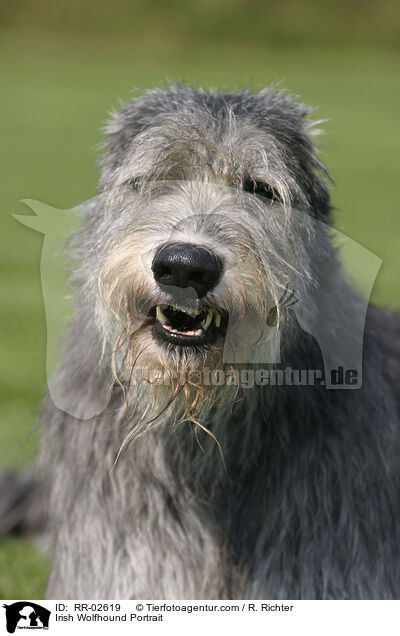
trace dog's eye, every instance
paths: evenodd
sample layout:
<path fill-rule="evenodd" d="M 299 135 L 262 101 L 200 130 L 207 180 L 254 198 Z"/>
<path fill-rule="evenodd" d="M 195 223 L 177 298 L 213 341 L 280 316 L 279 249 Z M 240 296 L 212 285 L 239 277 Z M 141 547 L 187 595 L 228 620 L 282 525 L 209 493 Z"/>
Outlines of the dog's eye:
<path fill-rule="evenodd" d="M 281 201 L 280 197 L 273 189 L 273 188 L 266 183 L 248 178 L 243 181 L 243 190 L 251 194 L 265 198 L 272 201 Z"/>
<path fill-rule="evenodd" d="M 143 181 L 141 178 L 132 178 L 134 179 L 129 179 L 126 183 L 129 187 L 136 191 L 138 191 Z"/>

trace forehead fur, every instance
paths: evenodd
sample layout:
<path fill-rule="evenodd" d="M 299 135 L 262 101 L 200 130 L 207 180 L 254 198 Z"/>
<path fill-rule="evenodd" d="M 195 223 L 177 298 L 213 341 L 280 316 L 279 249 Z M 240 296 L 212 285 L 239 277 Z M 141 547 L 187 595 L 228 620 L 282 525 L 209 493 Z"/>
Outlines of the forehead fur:
<path fill-rule="evenodd" d="M 328 174 L 316 156 L 316 150 L 309 136 L 313 125 L 306 120 L 311 110 L 285 94 L 268 88 L 259 92 L 217 93 L 181 86 L 173 86 L 166 90 L 150 90 L 142 97 L 130 101 L 124 108 L 114 114 L 106 129 L 108 137 L 108 148 L 103 161 L 103 186 L 111 179 L 123 183 L 132 179 L 193 179 L 222 178 L 226 184 L 238 186 L 245 178 L 266 180 L 286 199 L 290 198 L 294 201 L 306 200 L 312 204 L 315 197 L 326 195 L 326 187 L 319 173 Z"/>

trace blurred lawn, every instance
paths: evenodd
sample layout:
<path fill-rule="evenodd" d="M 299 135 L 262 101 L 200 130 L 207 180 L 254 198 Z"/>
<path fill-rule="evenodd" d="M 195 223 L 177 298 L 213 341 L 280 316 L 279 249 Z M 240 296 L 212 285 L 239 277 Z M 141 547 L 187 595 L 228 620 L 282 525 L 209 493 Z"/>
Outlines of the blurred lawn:
<path fill-rule="evenodd" d="M 20 31 L 0 33 L 0 134 L 2 142 L 0 158 L 1 190 L 0 194 L 1 278 L 0 358 L 0 466 L 25 466 L 33 461 L 35 437 L 29 434 L 35 421 L 35 412 L 45 386 L 45 324 L 39 273 L 41 235 L 17 223 L 10 213 L 26 214 L 29 210 L 17 201 L 24 198 L 38 199 L 60 208 L 70 208 L 94 195 L 98 175 L 95 164 L 100 133 L 107 111 L 129 96 L 131 88 L 161 86 L 168 77 L 197 85 L 235 89 L 250 85 L 258 88 L 278 79 L 310 105 L 319 106 L 316 117 L 331 119 L 325 126 L 327 133 L 321 140 L 322 156 L 336 182 L 333 201 L 337 207 L 336 224 L 339 229 L 384 260 L 374 289 L 373 300 L 391 307 L 399 307 L 399 241 L 400 219 L 397 201 L 400 147 L 399 124 L 400 100 L 399 53 L 377 48 L 319 46 L 291 48 L 287 45 L 235 45 L 229 41 L 218 45 L 218 37 L 206 45 L 182 46 L 170 39 L 153 46 L 138 45 L 132 38 L 114 36 L 109 38 L 40 34 Z M 43 598 L 46 563 L 30 544 L 13 540 L 0 543 L 0 598 Z"/>

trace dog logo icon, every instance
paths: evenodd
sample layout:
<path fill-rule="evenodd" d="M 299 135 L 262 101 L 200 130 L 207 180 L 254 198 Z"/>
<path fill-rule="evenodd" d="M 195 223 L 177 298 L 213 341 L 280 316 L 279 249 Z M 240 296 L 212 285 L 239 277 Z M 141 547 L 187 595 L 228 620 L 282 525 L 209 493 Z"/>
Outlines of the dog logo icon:
<path fill-rule="evenodd" d="M 49 619 L 51 612 L 47 609 L 37 604 L 30 601 L 19 601 L 9 605 L 5 604 L 3 606 L 6 612 L 6 626 L 8 633 L 13 634 L 16 629 L 48 629 Z"/>

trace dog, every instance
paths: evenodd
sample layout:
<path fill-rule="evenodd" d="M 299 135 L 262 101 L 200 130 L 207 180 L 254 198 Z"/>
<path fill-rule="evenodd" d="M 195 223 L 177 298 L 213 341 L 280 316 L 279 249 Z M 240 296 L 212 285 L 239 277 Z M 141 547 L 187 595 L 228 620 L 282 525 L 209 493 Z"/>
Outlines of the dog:
<path fill-rule="evenodd" d="M 393 342 L 382 337 L 384 314 L 366 304 L 347 282 L 331 240 L 330 175 L 319 160 L 313 139 L 319 126 L 310 121 L 310 110 L 287 94 L 270 88 L 257 92 L 218 93 L 175 84 L 129 101 L 108 123 L 98 196 L 86 206 L 86 222 L 68 245 L 76 260 L 73 278 L 76 312 L 67 336 L 64 357 L 43 408 L 43 432 L 39 471 L 48 489 L 48 526 L 53 549 L 47 594 L 49 598 L 256 599 L 394 599 L 400 597 L 399 406 L 394 370 Z"/>

